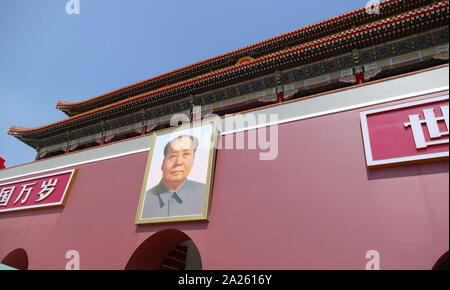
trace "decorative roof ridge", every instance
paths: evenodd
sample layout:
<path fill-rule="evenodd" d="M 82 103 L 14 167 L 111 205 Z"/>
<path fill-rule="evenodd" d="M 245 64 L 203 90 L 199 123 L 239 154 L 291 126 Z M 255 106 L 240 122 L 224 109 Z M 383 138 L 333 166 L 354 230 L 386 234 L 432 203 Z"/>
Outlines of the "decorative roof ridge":
<path fill-rule="evenodd" d="M 249 67 L 256 64 L 261 63 L 274 58 L 297 52 L 313 47 L 323 45 L 327 42 L 331 42 L 336 40 L 341 39 L 345 36 L 351 36 L 358 33 L 364 33 L 369 30 L 407 19 L 416 17 L 427 12 L 435 11 L 442 8 L 449 7 L 448 1 L 442 1 L 430 6 L 423 7 L 374 22 L 367 24 L 315 40 L 290 48 L 265 55 L 251 62 L 245 62 L 237 64 L 198 76 L 148 92 L 142 93 L 138 95 L 82 113 L 57 122 L 46 125 L 33 128 L 25 128 L 12 125 L 7 133 L 11 135 L 21 135 L 19 134 L 34 132 L 48 128 L 54 127 L 71 121 L 83 118 L 83 117 L 96 114 L 118 106 L 133 102 L 162 93 L 199 81 L 214 77 L 240 68 Z"/>
<path fill-rule="evenodd" d="M 334 22 L 340 19 L 354 15 L 365 11 L 365 8 L 361 8 L 327 19 L 326 19 L 317 23 L 293 30 L 289 32 L 276 36 L 270 38 L 223 54 L 199 61 L 194 63 L 168 72 L 118 89 L 112 91 L 104 94 L 81 101 L 75 102 L 63 101 L 59 100 L 55 107 L 63 111 L 69 111 L 71 107 L 87 104 L 103 98 L 144 84 L 153 81 L 166 77 L 185 70 L 221 59 L 225 58 L 231 55 L 236 54 L 273 42 L 278 39 L 287 38 L 292 35 L 310 30 L 322 25 Z M 396 2 L 400 2 L 403 0 L 388 0 L 380 2 L 380 9 L 384 6 Z M 449 0 L 443 0 L 444 2 Z"/>

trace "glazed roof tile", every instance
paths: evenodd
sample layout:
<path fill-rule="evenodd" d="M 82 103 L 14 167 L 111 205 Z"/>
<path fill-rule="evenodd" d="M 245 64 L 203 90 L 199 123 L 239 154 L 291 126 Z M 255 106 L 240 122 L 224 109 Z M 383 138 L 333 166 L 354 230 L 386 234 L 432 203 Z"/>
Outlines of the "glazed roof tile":
<path fill-rule="evenodd" d="M 186 80 L 134 96 L 130 98 L 97 108 L 54 123 L 33 128 L 27 128 L 12 126 L 9 130 L 8 134 L 16 136 L 20 136 L 42 134 L 47 130 L 57 130 L 63 127 L 73 125 L 84 120 L 96 118 L 105 113 L 111 113 L 126 108 L 126 106 L 138 106 L 141 101 L 146 100 L 151 103 L 155 102 L 156 96 L 169 92 L 176 92 L 176 91 L 194 84 L 198 84 L 206 80 L 210 82 L 224 82 L 218 78 L 230 73 L 244 71 L 244 69 L 268 64 L 272 60 L 288 56 L 293 57 L 299 53 L 307 51 L 314 48 L 324 48 L 328 45 L 333 44 L 337 44 L 341 40 L 363 35 L 381 28 L 386 28 L 399 23 L 433 13 L 446 8 L 448 14 L 449 3 L 446 1 L 427 7 L 425 7 L 404 13 L 375 22 L 334 34 L 323 38 L 298 45 L 294 47 L 269 54 L 258 58 L 253 61 L 237 64 L 208 73 Z"/>
<path fill-rule="evenodd" d="M 298 36 L 298 35 L 308 33 L 316 29 L 325 29 L 332 24 L 338 23 L 343 21 L 347 21 L 357 16 L 368 15 L 365 11 L 365 8 L 362 8 L 313 24 L 263 41 L 214 57 L 204 60 L 195 63 L 181 68 L 176 69 L 161 75 L 154 77 L 148 79 L 104 94 L 78 102 L 74 102 L 58 101 L 56 107 L 70 115 L 76 115 L 75 111 L 79 110 L 82 112 L 93 103 L 102 102 L 111 97 L 117 94 L 126 92 L 128 90 L 163 79 L 187 72 L 189 70 L 197 68 L 203 65 L 210 64 L 217 61 L 225 59 L 231 56 L 242 55 L 249 53 L 254 49 L 272 45 L 276 42 Z M 391 5 L 405 6 L 405 0 L 387 0 L 380 3 L 380 10 L 383 11 L 383 7 Z M 421 1 L 414 1 L 417 2 L 428 2 L 423 0 Z M 412 2 L 408 0 L 408 5 Z"/>

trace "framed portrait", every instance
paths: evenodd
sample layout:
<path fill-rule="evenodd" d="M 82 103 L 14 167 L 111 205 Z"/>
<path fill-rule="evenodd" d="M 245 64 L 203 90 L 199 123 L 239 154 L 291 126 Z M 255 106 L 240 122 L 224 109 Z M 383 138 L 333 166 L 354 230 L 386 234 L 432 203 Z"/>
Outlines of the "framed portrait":
<path fill-rule="evenodd" d="M 153 133 L 148 159 L 136 216 L 135 223 L 140 224 L 200 220 L 207 220 L 208 218 L 211 196 L 218 132 L 214 120 L 198 122 L 161 130 Z"/>

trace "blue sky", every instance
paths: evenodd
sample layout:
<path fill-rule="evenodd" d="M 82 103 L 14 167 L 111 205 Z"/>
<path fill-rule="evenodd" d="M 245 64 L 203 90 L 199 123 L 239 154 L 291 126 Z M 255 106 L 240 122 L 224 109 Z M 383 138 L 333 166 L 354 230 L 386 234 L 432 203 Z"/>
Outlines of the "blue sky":
<path fill-rule="evenodd" d="M 68 15 L 64 9 L 68 0 L 0 0 L 0 156 L 6 159 L 6 167 L 33 161 L 35 157 L 35 150 L 5 133 L 11 125 L 34 127 L 51 123 L 67 117 L 54 107 L 58 100 L 77 101 L 96 96 L 204 59 L 218 55 L 365 6 L 367 0 L 348 0 L 344 1 L 326 0 L 305 1 L 297 0 L 139 0 L 80 0 L 80 14 Z"/>

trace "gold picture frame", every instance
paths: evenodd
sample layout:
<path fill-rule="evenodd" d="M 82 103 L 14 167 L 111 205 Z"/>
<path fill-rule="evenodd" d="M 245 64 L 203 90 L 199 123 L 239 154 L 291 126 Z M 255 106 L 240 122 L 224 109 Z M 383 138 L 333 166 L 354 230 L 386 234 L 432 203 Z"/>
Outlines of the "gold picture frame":
<path fill-rule="evenodd" d="M 212 193 L 216 153 L 216 147 L 218 140 L 219 133 L 217 128 L 215 119 L 210 119 L 190 123 L 175 127 L 160 130 L 153 133 L 143 181 L 135 220 L 135 224 L 139 225 L 156 223 L 177 222 L 208 220 Z M 160 216 L 153 216 L 152 209 L 146 205 L 150 204 L 154 207 L 157 200 L 151 193 L 153 189 L 157 186 L 158 176 L 163 174 L 154 168 L 158 168 L 162 171 L 163 164 L 157 161 L 160 159 L 166 160 L 165 151 L 162 155 L 162 146 L 167 147 L 175 138 L 186 137 L 193 136 L 200 140 L 200 147 L 207 145 L 206 148 L 197 148 L 194 152 L 194 159 L 200 154 L 202 154 L 200 160 L 207 158 L 207 164 L 200 164 L 195 170 L 206 170 L 206 172 L 197 172 L 197 175 L 205 176 L 204 182 L 204 195 L 202 198 L 203 205 L 201 207 L 202 211 L 191 214 L 179 215 L 171 215 L 168 208 L 168 215 Z M 160 177 L 159 185 L 163 184 L 163 177 Z M 159 204 L 162 208 L 166 205 L 162 202 L 163 205 Z M 186 176 L 185 180 L 191 182 Z M 157 156 L 154 156 L 156 153 L 161 153 Z M 191 139 L 193 145 L 195 140 Z M 204 135 L 206 131 L 207 139 Z M 194 161 L 194 166 L 198 165 Z M 167 207 L 171 206 L 169 202 Z M 158 167 L 160 163 L 162 167 Z M 193 181 L 199 184 L 200 182 Z"/>

